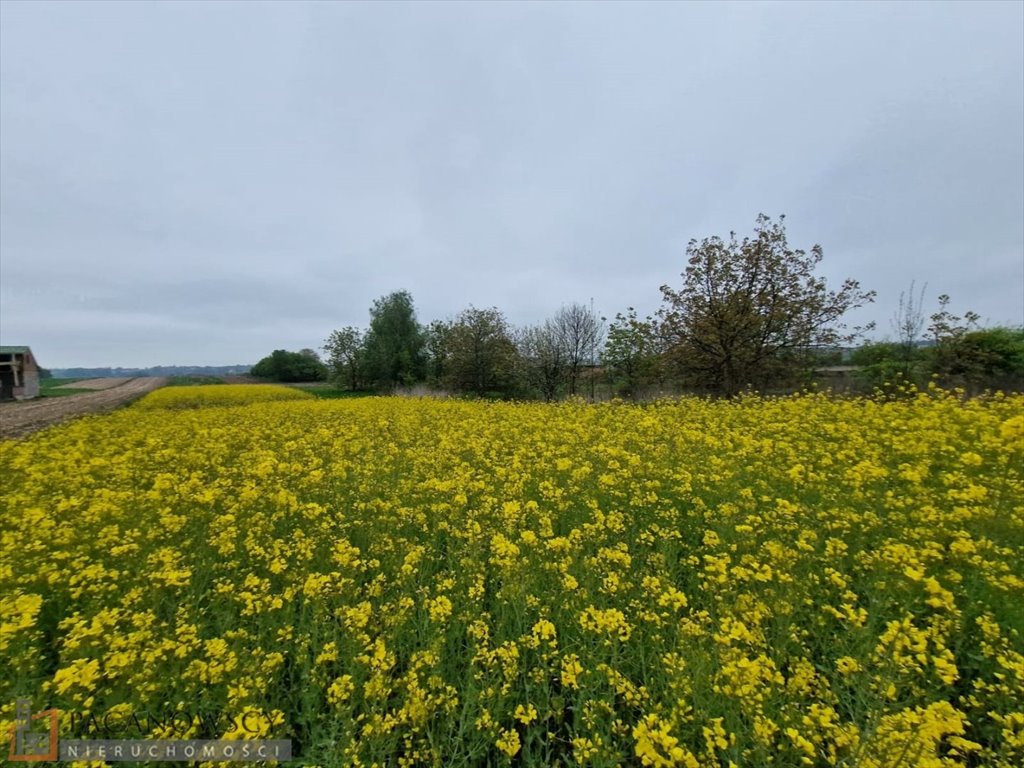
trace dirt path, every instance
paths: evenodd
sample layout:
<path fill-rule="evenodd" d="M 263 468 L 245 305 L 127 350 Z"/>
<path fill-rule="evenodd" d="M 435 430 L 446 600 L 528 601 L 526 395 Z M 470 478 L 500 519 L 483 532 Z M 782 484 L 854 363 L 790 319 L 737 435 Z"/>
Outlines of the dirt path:
<path fill-rule="evenodd" d="M 98 391 L 53 398 L 42 398 L 29 401 L 0 403 L 0 438 L 22 437 L 40 429 L 79 415 L 109 411 L 165 384 L 168 379 L 160 377 L 141 377 L 127 380 L 118 386 Z"/>

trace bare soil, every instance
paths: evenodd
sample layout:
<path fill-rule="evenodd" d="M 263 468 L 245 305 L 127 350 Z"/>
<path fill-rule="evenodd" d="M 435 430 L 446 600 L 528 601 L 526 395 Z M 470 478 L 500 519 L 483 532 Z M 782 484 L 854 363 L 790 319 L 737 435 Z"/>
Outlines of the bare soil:
<path fill-rule="evenodd" d="M 0 439 L 22 437 L 45 427 L 82 415 L 110 411 L 166 384 L 168 379 L 161 377 L 141 377 L 130 379 L 113 380 L 123 382 L 107 389 L 55 398 L 45 398 L 19 402 L 0 402 Z M 86 382 L 77 382 L 73 386 L 77 388 Z"/>
<path fill-rule="evenodd" d="M 65 389 L 63 388 L 78 389 L 101 390 L 117 387 L 132 380 L 129 378 L 112 378 L 98 378 L 82 380 L 69 383 L 61 387 L 55 387 L 55 389 Z"/>

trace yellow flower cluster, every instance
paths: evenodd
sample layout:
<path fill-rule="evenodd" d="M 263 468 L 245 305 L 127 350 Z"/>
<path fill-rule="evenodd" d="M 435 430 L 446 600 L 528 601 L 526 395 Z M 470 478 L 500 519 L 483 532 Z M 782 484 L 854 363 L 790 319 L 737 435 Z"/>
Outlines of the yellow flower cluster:
<path fill-rule="evenodd" d="M 327 765 L 870 766 L 1021 766 L 1024 753 L 1024 397 L 997 395 L 972 400 L 934 389 L 892 401 L 803 396 L 718 402 L 692 398 L 644 405 L 512 404 L 372 398 L 324 402 L 287 387 L 222 385 L 160 389 L 132 407 L 0 444 L 0 732 L 7 732 L 17 697 L 80 715 L 165 710 L 222 716 L 198 721 L 189 734 L 197 738 L 291 738 L 295 753 L 311 764 Z"/>
<path fill-rule="evenodd" d="M 217 406 L 248 405 L 261 402 L 289 400 L 314 399 L 314 394 L 292 387 L 277 385 L 226 384 L 222 385 L 174 386 L 159 389 L 143 398 L 135 407 L 141 409 L 166 409 L 199 408 Z"/>

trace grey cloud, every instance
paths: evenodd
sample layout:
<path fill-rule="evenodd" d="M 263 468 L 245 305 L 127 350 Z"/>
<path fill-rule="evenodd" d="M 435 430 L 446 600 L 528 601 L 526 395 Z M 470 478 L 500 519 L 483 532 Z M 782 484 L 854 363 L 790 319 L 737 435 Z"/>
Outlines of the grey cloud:
<path fill-rule="evenodd" d="M 411 290 L 422 320 L 452 315 L 468 304 L 500 306 L 516 324 L 540 320 L 564 302 L 590 300 L 609 317 L 631 305 L 646 313 L 657 308 L 659 284 L 678 282 L 688 239 L 749 230 L 757 213 L 787 213 L 792 245 L 823 244 L 828 278 L 856 277 L 879 292 L 879 302 L 853 319 L 884 322 L 912 278 L 999 322 L 1024 322 L 1024 58 L 1022 5 L 1006 3 L 876 4 L 651 4 L 1 3 L 0 14 L 0 334 L 4 343 L 30 343 L 47 366 L 251 362 L 275 347 L 316 346 L 334 326 L 365 323 L 371 300 L 396 288 Z"/>

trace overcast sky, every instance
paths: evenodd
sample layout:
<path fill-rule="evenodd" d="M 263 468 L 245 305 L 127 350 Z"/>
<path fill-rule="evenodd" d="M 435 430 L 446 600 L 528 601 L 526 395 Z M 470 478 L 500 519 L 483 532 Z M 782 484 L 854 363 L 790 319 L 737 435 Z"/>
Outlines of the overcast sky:
<path fill-rule="evenodd" d="M 0 9 L 0 343 L 31 345 L 44 367 L 251 363 L 276 348 L 319 347 L 332 328 L 366 324 L 372 299 L 401 288 L 412 292 L 421 322 L 451 316 L 468 305 L 500 307 L 514 324 L 540 321 L 566 303 L 591 301 L 606 316 L 634 305 L 642 314 L 657 310 L 662 283 L 680 284 L 689 239 L 750 232 L 758 212 L 786 215 L 792 247 L 823 246 L 822 272 L 833 282 L 851 276 L 878 293 L 877 303 L 851 319 L 876 321 L 884 334 L 902 288 L 927 281 L 930 311 L 939 292 L 952 294 L 954 310 L 974 309 L 989 323 L 1024 323 L 1024 3 L 669 4 L 409 3 L 3 2 Z"/>

